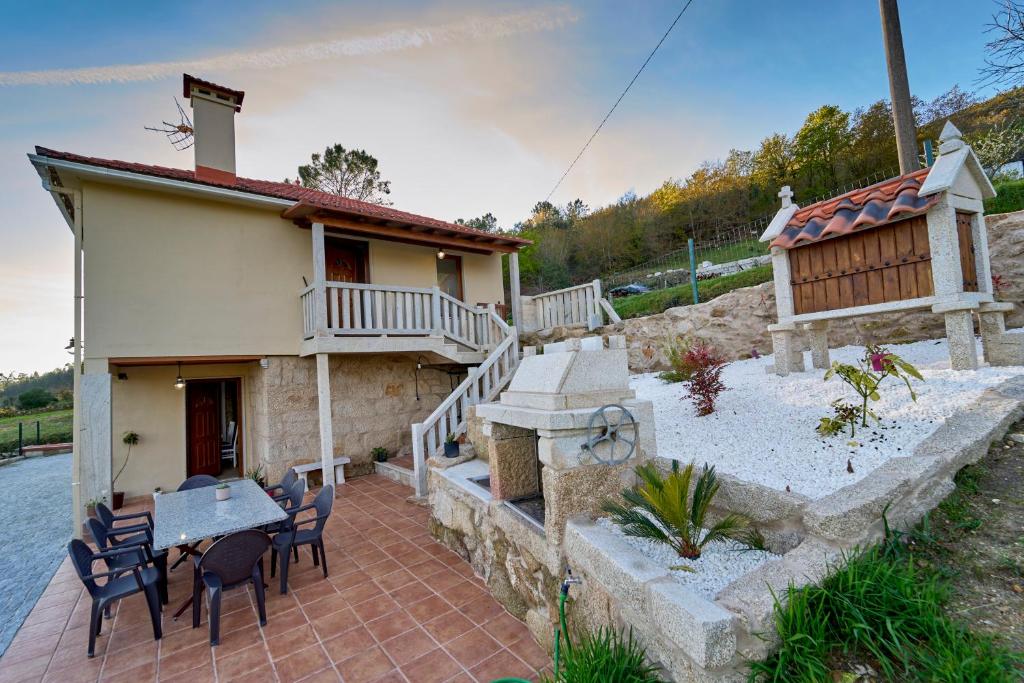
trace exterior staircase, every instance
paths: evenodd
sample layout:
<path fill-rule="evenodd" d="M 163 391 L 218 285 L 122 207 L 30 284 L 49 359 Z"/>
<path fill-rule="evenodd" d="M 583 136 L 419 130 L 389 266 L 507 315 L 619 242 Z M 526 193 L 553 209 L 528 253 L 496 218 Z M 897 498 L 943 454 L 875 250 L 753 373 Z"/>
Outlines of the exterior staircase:
<path fill-rule="evenodd" d="M 492 337 L 497 340 L 480 364 L 470 369 L 467 378 L 423 421 L 412 425 L 413 474 L 412 481 L 417 498 L 425 496 L 427 491 L 427 475 L 426 460 L 442 451 L 443 445 L 448 438 L 456 438 L 467 431 L 468 407 L 494 400 L 511 380 L 519 363 L 518 334 L 515 327 L 507 325 L 492 309 L 488 311 L 490 326 L 497 333 Z"/>

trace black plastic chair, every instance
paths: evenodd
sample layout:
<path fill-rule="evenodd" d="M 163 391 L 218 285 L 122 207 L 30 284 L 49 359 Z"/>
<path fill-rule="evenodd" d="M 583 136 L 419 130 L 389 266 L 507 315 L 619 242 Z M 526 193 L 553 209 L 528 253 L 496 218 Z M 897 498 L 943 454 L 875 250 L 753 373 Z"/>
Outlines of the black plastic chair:
<path fill-rule="evenodd" d="M 221 599 L 223 591 L 252 582 L 256 597 L 260 626 L 266 626 L 265 592 L 263 580 L 263 556 L 271 544 L 270 537 L 262 531 L 250 529 L 225 536 L 215 542 L 196 560 L 193 587 L 193 628 L 198 628 L 200 624 L 203 588 L 206 587 L 210 627 L 210 645 L 219 645 Z"/>
<path fill-rule="evenodd" d="M 152 548 L 152 537 L 150 532 L 146 531 L 136 534 L 131 531 L 126 532 L 135 534 L 122 540 L 117 537 L 122 533 L 121 528 L 108 528 L 100 518 L 88 518 L 87 523 L 90 534 L 99 550 L 103 551 L 108 549 L 138 547 L 142 549 L 146 563 L 151 565 L 157 570 L 159 578 L 157 586 L 160 599 L 162 604 L 168 604 L 167 579 L 167 552 L 163 550 L 157 551 Z M 127 567 L 137 563 L 134 555 L 125 554 L 106 559 L 108 569 Z"/>
<path fill-rule="evenodd" d="M 68 545 L 68 552 L 77 573 L 92 599 L 88 651 L 88 657 L 94 657 L 96 637 L 101 633 L 103 613 L 114 603 L 135 593 L 144 592 L 151 619 L 155 641 L 162 638 L 160 597 L 157 588 L 159 577 L 156 569 L 147 566 L 144 552 L 140 546 L 116 548 L 94 553 L 86 543 L 78 539 L 72 539 Z M 103 572 L 93 573 L 92 564 L 100 559 L 125 565 Z M 127 562 L 124 557 L 135 557 L 135 562 Z M 96 579 L 107 578 L 104 584 L 98 584 Z"/>
<path fill-rule="evenodd" d="M 298 478 L 297 474 L 293 468 L 288 468 L 279 483 L 264 487 L 264 489 L 274 500 L 279 502 L 288 497 L 291 490 Z M 280 493 L 273 493 L 280 490 Z"/>
<path fill-rule="evenodd" d="M 154 526 L 152 515 L 147 511 L 143 511 L 136 513 L 128 513 L 116 515 L 103 503 L 96 503 L 95 510 L 98 517 L 108 529 L 113 529 L 116 527 L 119 533 L 124 532 L 149 530 L 151 532 Z M 116 523 L 122 521 L 133 520 L 138 519 L 145 521 L 136 522 L 130 525 L 123 525 L 118 527 Z"/>
<path fill-rule="evenodd" d="M 275 575 L 278 556 L 281 560 L 280 592 L 285 595 L 288 591 L 287 580 L 291 554 L 297 551 L 299 545 L 310 545 L 314 566 L 322 566 L 324 579 L 328 576 L 327 562 L 323 542 L 323 530 L 332 510 L 334 498 L 334 487 L 329 485 L 322 488 L 311 503 L 287 510 L 289 517 L 284 523 L 288 527 L 274 536 L 271 552 L 271 578 Z M 299 520 L 296 519 L 297 514 L 314 508 L 317 516 Z M 313 529 L 302 529 L 301 527 L 313 524 Z"/>
<path fill-rule="evenodd" d="M 201 474 L 188 477 L 177 489 L 178 492 L 219 485 L 221 483 L 218 479 L 210 475 Z M 180 553 L 178 557 L 170 568 L 172 571 L 184 562 L 190 555 L 194 555 L 201 542 L 197 542 L 190 545 L 188 544 L 177 546 Z"/>
<path fill-rule="evenodd" d="M 283 508 L 285 512 L 289 512 L 302 506 L 305 493 L 305 483 L 299 480 L 295 480 L 291 485 L 290 489 L 286 491 L 283 495 L 274 497 L 274 500 Z M 269 534 L 273 534 L 290 529 L 292 518 L 290 517 L 279 522 L 274 522 L 264 526 L 263 530 Z"/>

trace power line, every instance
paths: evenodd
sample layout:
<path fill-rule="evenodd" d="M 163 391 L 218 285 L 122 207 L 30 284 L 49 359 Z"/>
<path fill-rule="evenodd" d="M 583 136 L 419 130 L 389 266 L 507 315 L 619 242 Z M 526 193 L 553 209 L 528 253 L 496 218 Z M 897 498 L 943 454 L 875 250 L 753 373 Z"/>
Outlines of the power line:
<path fill-rule="evenodd" d="M 587 141 L 544 200 L 548 201 L 577 163 L 631 88 L 691 4 L 694 0 L 688 0 L 641 66 Z"/>

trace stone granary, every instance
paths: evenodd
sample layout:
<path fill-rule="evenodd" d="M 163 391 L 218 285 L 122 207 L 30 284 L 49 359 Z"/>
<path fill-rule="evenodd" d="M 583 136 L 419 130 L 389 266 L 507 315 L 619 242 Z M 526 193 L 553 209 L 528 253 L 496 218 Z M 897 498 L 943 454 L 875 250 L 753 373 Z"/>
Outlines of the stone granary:
<path fill-rule="evenodd" d="M 770 242 L 779 322 L 769 327 L 774 347 L 776 375 L 804 370 L 803 355 L 795 340 L 800 327 L 808 333 L 814 368 L 829 367 L 828 330 L 829 320 L 881 313 L 925 309 L 944 316 L 952 368 L 957 370 L 976 369 L 978 362 L 972 314 L 979 315 L 985 361 L 998 366 L 1024 363 L 1024 337 L 1005 334 L 1004 316 L 1014 305 L 994 301 L 983 200 L 996 195 L 973 150 L 961 139 L 960 131 L 948 121 L 940 136 L 940 155 L 935 165 L 801 208 L 794 204 L 789 186 L 781 189 L 782 206 L 759 240 Z"/>

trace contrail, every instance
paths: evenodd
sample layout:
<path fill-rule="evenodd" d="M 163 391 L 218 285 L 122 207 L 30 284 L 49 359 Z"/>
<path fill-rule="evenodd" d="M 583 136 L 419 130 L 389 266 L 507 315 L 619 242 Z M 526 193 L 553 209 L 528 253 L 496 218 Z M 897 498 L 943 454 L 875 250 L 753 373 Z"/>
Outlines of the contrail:
<path fill-rule="evenodd" d="M 554 7 L 504 15 L 474 17 L 448 24 L 417 28 L 399 29 L 364 37 L 355 37 L 259 50 L 236 52 L 204 59 L 50 70 L 0 72 L 0 86 L 101 84 L 146 81 L 174 77 L 188 71 L 223 71 L 247 68 L 276 68 L 340 58 L 372 55 L 468 41 L 492 40 L 525 33 L 554 30 L 576 21 L 579 17 L 567 7 Z"/>

